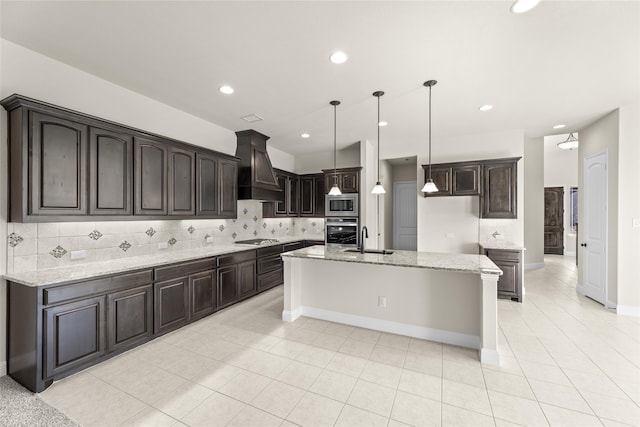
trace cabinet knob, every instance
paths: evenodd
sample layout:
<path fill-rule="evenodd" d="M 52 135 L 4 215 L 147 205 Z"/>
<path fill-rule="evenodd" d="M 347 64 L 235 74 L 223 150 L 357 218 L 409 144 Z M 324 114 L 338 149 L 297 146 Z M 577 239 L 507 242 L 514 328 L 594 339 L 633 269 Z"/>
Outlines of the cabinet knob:
<path fill-rule="evenodd" d="M 587 247 L 587 243 L 581 243 L 580 246 L 583 247 Z"/>

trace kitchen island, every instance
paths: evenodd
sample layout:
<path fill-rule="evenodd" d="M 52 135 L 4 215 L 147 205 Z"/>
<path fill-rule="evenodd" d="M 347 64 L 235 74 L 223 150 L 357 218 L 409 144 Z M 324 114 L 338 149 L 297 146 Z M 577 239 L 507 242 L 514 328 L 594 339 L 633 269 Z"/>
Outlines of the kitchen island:
<path fill-rule="evenodd" d="M 302 315 L 335 322 L 477 349 L 482 363 L 499 365 L 499 356 L 497 350 L 497 281 L 502 272 L 490 259 L 483 255 L 452 254 L 405 251 L 394 251 L 388 255 L 370 253 L 348 252 L 341 248 L 313 246 L 281 254 L 284 261 L 284 301 L 283 320 L 292 322 Z"/>

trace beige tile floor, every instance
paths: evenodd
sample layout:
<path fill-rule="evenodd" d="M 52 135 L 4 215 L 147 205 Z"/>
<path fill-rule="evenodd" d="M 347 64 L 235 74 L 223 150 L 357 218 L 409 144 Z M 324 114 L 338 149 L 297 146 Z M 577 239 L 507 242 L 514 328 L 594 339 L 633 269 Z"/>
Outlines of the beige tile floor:
<path fill-rule="evenodd" d="M 292 324 L 280 321 L 283 302 L 282 286 L 57 383 L 38 396 L 83 425 L 208 426 L 402 426 L 406 425 L 481 426 L 544 425 L 561 426 L 607 426 L 640 425 L 640 319 L 619 316 L 575 292 L 577 273 L 573 258 L 549 256 L 543 269 L 525 272 L 526 296 L 523 304 L 499 300 L 499 348 L 503 364 L 499 368 L 480 365 L 476 351 L 302 317 Z"/>

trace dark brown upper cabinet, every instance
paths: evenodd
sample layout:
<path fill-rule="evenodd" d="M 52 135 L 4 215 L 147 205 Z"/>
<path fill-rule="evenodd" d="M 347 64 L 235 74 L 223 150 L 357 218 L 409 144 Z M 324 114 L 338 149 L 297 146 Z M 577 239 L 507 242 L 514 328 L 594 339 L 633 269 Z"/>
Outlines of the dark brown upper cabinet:
<path fill-rule="evenodd" d="M 517 218 L 517 163 L 520 157 L 484 161 L 482 172 L 483 178 L 482 192 L 480 202 L 480 218 L 500 218 L 513 219 Z"/>
<path fill-rule="evenodd" d="M 132 199 L 131 195 L 133 144 L 133 137 L 129 134 L 98 128 L 90 128 L 89 143 L 90 165 L 90 189 L 89 194 L 90 198 L 89 213 L 93 215 L 132 215 Z"/>
<path fill-rule="evenodd" d="M 9 114 L 9 220 L 14 222 L 88 221 L 117 219 L 198 218 L 236 218 L 238 158 L 174 140 L 18 95 L 13 95 L 0 102 Z M 196 165 L 196 153 L 200 156 Z"/>
<path fill-rule="evenodd" d="M 439 191 L 432 193 L 423 193 L 424 197 L 452 196 L 471 195 L 480 195 L 480 180 L 481 166 L 479 162 L 461 162 L 457 163 L 437 164 L 431 165 L 431 176 Z M 423 165 L 425 180 L 425 183 L 428 178 L 429 174 L 429 165 Z"/>
<path fill-rule="evenodd" d="M 9 123 L 10 130 L 9 137 L 10 172 L 9 179 L 13 186 L 10 196 L 10 221 L 36 221 L 50 216 L 56 219 L 65 216 L 75 217 L 87 214 L 87 144 L 88 126 L 73 120 L 66 116 L 19 106 L 10 110 Z"/>
<path fill-rule="evenodd" d="M 195 212 L 195 153 L 191 151 L 170 147 L 168 151 L 169 161 L 169 215 L 180 215 L 193 216 Z"/>
<path fill-rule="evenodd" d="M 220 198 L 220 211 L 217 217 L 222 218 L 237 218 L 238 184 L 237 180 L 238 172 L 238 165 L 236 160 L 221 159 L 219 160 L 220 174 L 219 191 L 221 195 Z"/>
<path fill-rule="evenodd" d="M 361 167 L 355 167 L 351 168 L 338 168 L 334 174 L 334 169 L 323 169 L 325 177 L 325 194 L 327 194 L 335 183 L 337 183 L 342 193 L 359 193 L 360 189 L 359 186 L 359 182 Z"/>
<path fill-rule="evenodd" d="M 276 202 L 267 202 L 263 203 L 263 217 L 294 217 L 299 216 L 300 188 L 300 181 L 299 176 L 293 173 L 277 169 L 275 169 L 276 178 L 281 192 L 281 199 Z"/>
<path fill-rule="evenodd" d="M 309 174 L 300 176 L 300 216 L 307 217 L 323 217 L 325 214 L 325 195 L 324 191 L 325 187 L 324 178 L 324 174 Z"/>
<path fill-rule="evenodd" d="M 167 200 L 168 202 L 167 173 L 168 169 L 167 154 L 167 147 L 164 143 L 142 138 L 136 138 L 135 143 L 135 214 L 140 215 L 167 215 L 168 211 Z"/>

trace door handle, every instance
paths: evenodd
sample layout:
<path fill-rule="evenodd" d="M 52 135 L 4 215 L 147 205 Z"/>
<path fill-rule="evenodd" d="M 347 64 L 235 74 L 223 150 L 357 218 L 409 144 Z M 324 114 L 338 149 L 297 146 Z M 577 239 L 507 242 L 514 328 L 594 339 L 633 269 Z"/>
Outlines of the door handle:
<path fill-rule="evenodd" d="M 587 243 L 581 243 L 580 246 L 583 247 L 587 247 Z"/>

